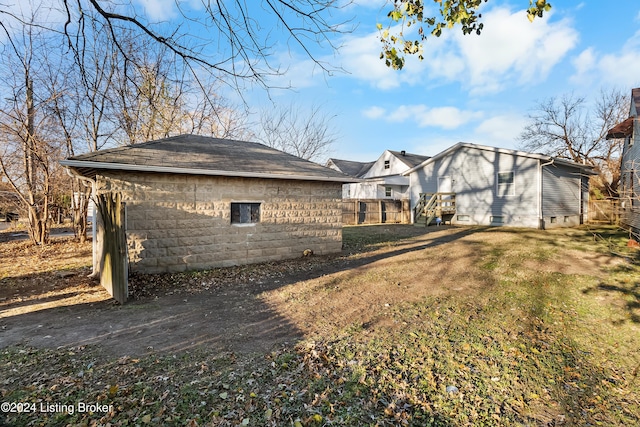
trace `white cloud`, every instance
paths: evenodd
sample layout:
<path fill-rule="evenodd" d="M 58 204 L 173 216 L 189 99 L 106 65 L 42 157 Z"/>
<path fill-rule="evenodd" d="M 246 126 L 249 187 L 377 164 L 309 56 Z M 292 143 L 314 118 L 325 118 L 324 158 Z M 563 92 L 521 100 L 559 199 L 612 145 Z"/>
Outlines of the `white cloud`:
<path fill-rule="evenodd" d="M 5 28 L 0 31 L 0 42 L 4 42 L 7 37 L 6 30 L 12 38 L 16 34 L 20 34 L 24 29 L 24 25 L 21 21 L 37 23 L 45 28 L 62 28 L 67 19 L 66 15 L 58 5 L 54 4 L 40 3 L 29 1 L 16 1 L 18 2 L 0 3 L 0 7 L 6 13 L 1 15 L 3 24 Z M 14 15 L 18 19 L 13 18 Z"/>
<path fill-rule="evenodd" d="M 572 82 L 586 85 L 599 84 L 604 81 L 609 82 L 617 86 L 626 87 L 636 87 L 640 82 L 640 77 L 637 72 L 640 68 L 640 30 L 629 39 L 625 43 L 619 50 L 604 54 L 597 52 L 593 48 L 589 48 L 581 53 L 572 61 L 575 68 L 575 73 L 571 78 Z"/>
<path fill-rule="evenodd" d="M 384 117 L 386 110 L 383 108 L 375 106 L 372 106 L 362 112 L 362 115 L 367 118 L 374 120 Z"/>
<path fill-rule="evenodd" d="M 339 51 L 340 57 L 343 61 L 342 67 L 355 78 L 366 82 L 380 89 L 391 89 L 399 87 L 402 81 L 401 74 L 387 67 L 379 57 L 382 47 L 379 38 L 378 31 L 361 37 L 348 37 Z"/>
<path fill-rule="evenodd" d="M 143 7 L 145 14 L 149 21 L 165 21 L 176 16 L 176 12 L 175 7 L 176 4 L 174 0 L 137 0 L 137 4 L 138 3 Z"/>
<path fill-rule="evenodd" d="M 389 112 L 379 107 L 372 107 L 364 113 L 366 117 L 373 119 L 381 118 L 389 122 L 398 123 L 411 122 L 415 124 L 419 127 L 434 127 L 448 130 L 455 129 L 473 120 L 477 120 L 482 117 L 482 113 L 464 110 L 449 106 L 430 108 L 422 104 L 414 105 L 401 105 L 394 110 Z"/>
<path fill-rule="evenodd" d="M 553 67 L 562 60 L 578 41 L 578 34 L 569 20 L 551 21 L 552 12 L 530 24 L 523 10 L 516 12 L 504 7 L 497 7 L 483 12 L 484 29 L 481 35 L 462 35 L 459 28 L 446 32 L 439 38 L 429 37 L 424 45 L 424 61 L 419 62 L 415 57 L 408 58 L 404 69 L 399 72 L 390 70 L 379 57 L 381 46 L 377 32 L 360 37 L 348 38 L 341 52 L 345 67 L 354 77 L 381 89 L 394 89 L 404 84 L 411 85 L 423 84 L 431 86 L 457 82 L 474 94 L 497 92 L 514 83 L 521 85 L 541 82 L 547 77 Z M 391 33 L 397 33 L 400 28 L 393 28 Z M 405 30 L 405 37 L 412 38 L 409 33 Z"/>
<path fill-rule="evenodd" d="M 484 22 L 485 28 L 480 36 L 466 36 L 456 33 L 456 41 L 465 64 L 465 74 L 459 76 L 459 80 L 468 79 L 468 85 L 475 93 L 495 92 L 504 88 L 506 82 L 523 84 L 538 83 L 545 80 L 550 71 L 578 42 L 578 34 L 567 19 L 551 23 L 548 15 L 529 24 L 523 11 L 513 12 L 505 8 L 495 8 L 485 14 Z"/>
<path fill-rule="evenodd" d="M 515 146 L 519 136 L 526 124 L 526 118 L 521 114 L 508 114 L 504 115 L 496 115 L 487 119 L 480 123 L 475 129 L 475 133 L 478 143 L 505 148 L 511 148 Z"/>
<path fill-rule="evenodd" d="M 577 76 L 582 76 L 587 74 L 594 68 L 596 61 L 595 54 L 592 48 L 587 48 L 578 55 L 572 62 L 577 72 Z"/>

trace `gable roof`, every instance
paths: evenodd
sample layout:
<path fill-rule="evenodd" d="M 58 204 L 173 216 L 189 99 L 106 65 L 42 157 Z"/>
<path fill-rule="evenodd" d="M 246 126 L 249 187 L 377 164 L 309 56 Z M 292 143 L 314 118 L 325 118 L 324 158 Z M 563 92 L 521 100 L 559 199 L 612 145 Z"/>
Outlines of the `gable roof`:
<path fill-rule="evenodd" d="M 329 168 L 254 142 L 238 141 L 195 135 L 182 135 L 154 141 L 94 152 L 72 157 L 60 162 L 63 166 L 75 169 L 81 175 L 92 178 L 101 170 L 110 170 L 175 173 L 186 174 L 303 180 L 341 182 L 356 182 L 353 178 Z"/>
<path fill-rule="evenodd" d="M 328 164 L 332 163 L 338 170 L 353 177 L 362 178 L 369 170 L 380 158 L 375 161 L 369 162 L 360 162 L 340 159 L 330 158 L 327 163 Z M 403 163 L 409 168 L 415 167 L 431 157 L 409 153 L 402 151 L 386 150 Z"/>
<path fill-rule="evenodd" d="M 403 173 L 402 175 L 408 175 L 416 170 L 448 155 L 462 148 L 468 148 L 494 152 L 531 158 L 546 161 L 553 161 L 555 163 L 580 169 L 587 174 L 596 174 L 591 166 L 577 163 L 564 159 L 559 158 L 537 153 L 531 153 L 515 150 L 487 146 L 463 142 L 459 142 L 416 166 Z"/>
<path fill-rule="evenodd" d="M 375 162 L 360 162 L 340 159 L 330 158 L 326 164 L 332 163 L 341 172 L 354 177 L 359 177 L 363 175 Z"/>
<path fill-rule="evenodd" d="M 416 154 L 408 153 L 404 151 L 399 151 L 387 150 L 410 168 L 414 167 L 429 159 L 431 157 L 429 156 L 420 155 Z"/>

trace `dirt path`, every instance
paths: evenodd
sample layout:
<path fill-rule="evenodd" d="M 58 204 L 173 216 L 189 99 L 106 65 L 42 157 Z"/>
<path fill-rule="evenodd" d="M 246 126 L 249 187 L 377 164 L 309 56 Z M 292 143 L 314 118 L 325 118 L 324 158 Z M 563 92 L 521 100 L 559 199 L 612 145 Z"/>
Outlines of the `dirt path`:
<path fill-rule="evenodd" d="M 225 351 L 249 352 L 266 350 L 276 344 L 299 336 L 299 332 L 287 321 L 260 304 L 250 289 L 240 287 L 232 289 L 201 293 L 197 295 L 171 295 L 134 301 L 122 306 L 112 303 L 104 291 L 99 290 L 94 294 L 95 298 L 105 300 L 42 310 L 0 319 L 0 346 L 6 346 L 19 343 L 29 346 L 44 347 L 73 347 L 91 344 L 100 345 L 105 352 L 117 355 L 141 355 L 157 351 L 166 352 L 179 351 L 202 345 Z"/>
<path fill-rule="evenodd" d="M 427 230 L 405 226 L 380 228 L 381 232 L 398 235 L 401 229 L 406 236 L 390 245 L 360 253 L 347 250 L 341 256 L 300 260 L 263 266 L 238 268 L 194 275 L 154 276 L 140 278 L 149 282 L 164 280 L 164 285 L 147 289 L 143 298 L 120 305 L 114 304 L 105 291 L 87 277 L 87 269 L 39 273 L 12 279 L 11 286 L 0 286 L 0 348 L 17 344 L 39 347 L 73 347 L 96 344 L 106 354 L 137 356 L 157 352 L 177 352 L 203 346 L 222 352 L 264 352 L 282 344 L 356 323 L 369 327 L 389 325 L 394 321 L 389 311 L 397 304 L 416 301 L 426 295 L 449 293 L 474 293 L 490 287 L 493 280 L 480 266 L 491 253 L 484 241 L 502 239 L 506 246 L 523 235 L 513 233 L 445 227 Z M 580 271 L 584 274 L 597 274 L 610 260 L 583 260 Z M 576 252 L 571 252 L 572 262 L 576 266 Z"/>

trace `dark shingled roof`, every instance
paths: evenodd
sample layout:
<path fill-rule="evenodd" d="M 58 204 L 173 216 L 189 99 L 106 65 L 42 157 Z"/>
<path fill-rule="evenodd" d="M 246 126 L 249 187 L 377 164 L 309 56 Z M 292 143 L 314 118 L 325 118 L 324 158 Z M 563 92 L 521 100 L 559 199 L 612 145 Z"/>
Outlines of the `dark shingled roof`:
<path fill-rule="evenodd" d="M 60 162 L 63 166 L 72 168 L 82 175 L 93 178 L 99 170 L 113 170 L 159 172 L 228 176 L 344 182 L 355 182 L 351 177 L 329 168 L 254 142 L 238 141 L 193 135 L 180 135 L 159 140 L 74 156 Z"/>
<path fill-rule="evenodd" d="M 361 162 L 346 160 L 332 158 L 327 161 L 333 163 L 338 169 L 340 171 L 348 175 L 355 177 L 359 177 L 366 173 L 369 169 L 375 162 Z"/>
<path fill-rule="evenodd" d="M 409 153 L 405 152 L 397 151 L 388 150 L 391 153 L 404 163 L 410 168 L 412 168 L 416 166 L 429 159 L 431 156 L 427 156 Z"/>

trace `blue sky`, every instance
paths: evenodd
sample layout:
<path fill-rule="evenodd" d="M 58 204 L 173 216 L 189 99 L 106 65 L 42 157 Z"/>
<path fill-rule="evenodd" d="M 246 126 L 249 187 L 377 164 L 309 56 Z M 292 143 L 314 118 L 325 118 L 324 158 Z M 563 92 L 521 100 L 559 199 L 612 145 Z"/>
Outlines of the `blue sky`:
<path fill-rule="evenodd" d="M 272 102 L 286 106 L 294 104 L 302 110 L 319 105 L 326 115 L 333 116 L 331 124 L 338 137 L 330 157 L 364 161 L 375 160 L 385 149 L 400 150 L 426 155 L 433 155 L 460 141 L 506 148 L 518 148 L 518 136 L 527 122 L 527 115 L 539 101 L 571 92 L 592 101 L 601 89 L 617 88 L 627 92 L 640 85 L 640 1 L 622 0 L 616 2 L 552 0 L 553 10 L 532 24 L 527 20 L 525 9 L 530 3 L 526 0 L 491 0 L 483 6 L 482 12 L 485 28 L 481 36 L 463 36 L 458 29 L 444 33 L 441 38 L 429 38 L 425 45 L 424 62 L 411 57 L 402 71 L 389 70 L 379 58 L 381 48 L 375 23 L 385 23 L 389 7 L 384 0 L 356 0 L 334 15 L 337 23 L 351 18 L 357 29 L 336 39 L 335 43 L 342 46 L 338 52 L 311 44 L 307 45 L 317 58 L 345 72 L 324 73 L 294 44 L 275 37 L 277 55 L 272 58 L 287 73 L 266 83 L 275 86 L 293 86 L 291 90 L 272 89 L 269 96 L 260 88 L 244 91 L 242 95 L 252 109 L 273 108 Z M 170 21 L 172 25 L 179 17 L 174 0 L 132 0 L 149 21 Z M 200 0 L 184 0 L 183 4 L 198 7 Z"/>
<path fill-rule="evenodd" d="M 433 155 L 460 141 L 518 149 L 518 137 L 527 121 L 527 117 L 538 101 L 571 92 L 592 101 L 601 88 L 617 88 L 627 91 L 640 85 L 640 3 L 629 0 L 615 2 L 615 7 L 604 1 L 552 1 L 553 9 L 544 19 L 529 23 L 524 10 L 529 2 L 525 0 L 502 1 L 490 0 L 482 12 L 485 29 L 481 36 L 464 36 L 457 30 L 426 41 L 424 61 L 409 60 L 401 72 L 390 70 L 379 60 L 380 46 L 375 25 L 385 18 L 384 2 L 361 1 L 345 12 L 355 15 L 358 26 L 355 32 L 342 38 L 342 47 L 338 53 L 323 58 L 349 72 L 325 76 L 298 52 L 292 52 L 290 58 L 283 54 L 283 63 L 290 66 L 290 73 L 281 78 L 295 86 L 295 91 L 276 91 L 271 95 L 276 102 L 286 104 L 292 100 L 301 105 L 321 105 L 328 113 L 337 115 L 332 122 L 339 136 L 331 157 L 363 161 L 374 160 L 386 149 L 400 150 L 427 155 Z M 249 98 L 256 106 L 265 101 L 263 94 L 254 91 Z"/>
<path fill-rule="evenodd" d="M 351 8 L 360 26 L 355 32 L 343 38 L 343 46 L 336 56 L 326 59 L 350 72 L 326 77 L 316 71 L 309 60 L 293 63 L 290 83 L 298 88 L 295 93 L 282 92 L 275 95 L 276 102 L 292 100 L 302 104 L 319 104 L 336 116 L 333 123 L 340 136 L 331 157 L 365 161 L 376 159 L 384 149 L 402 150 L 427 155 L 433 155 L 460 141 L 518 149 L 518 137 L 527 121 L 527 117 L 538 101 L 571 92 L 591 101 L 601 89 L 616 88 L 627 91 L 640 85 L 640 3 L 633 1 L 618 1 L 613 8 L 606 2 L 553 1 L 553 10 L 543 19 L 530 24 L 523 9 L 529 4 L 526 0 L 501 1 L 491 0 L 482 12 L 485 29 L 481 36 L 463 36 L 458 30 L 426 41 L 424 61 L 410 60 L 401 72 L 388 69 L 378 58 L 380 50 L 375 23 L 384 19 L 383 3 L 364 2 Z"/>

